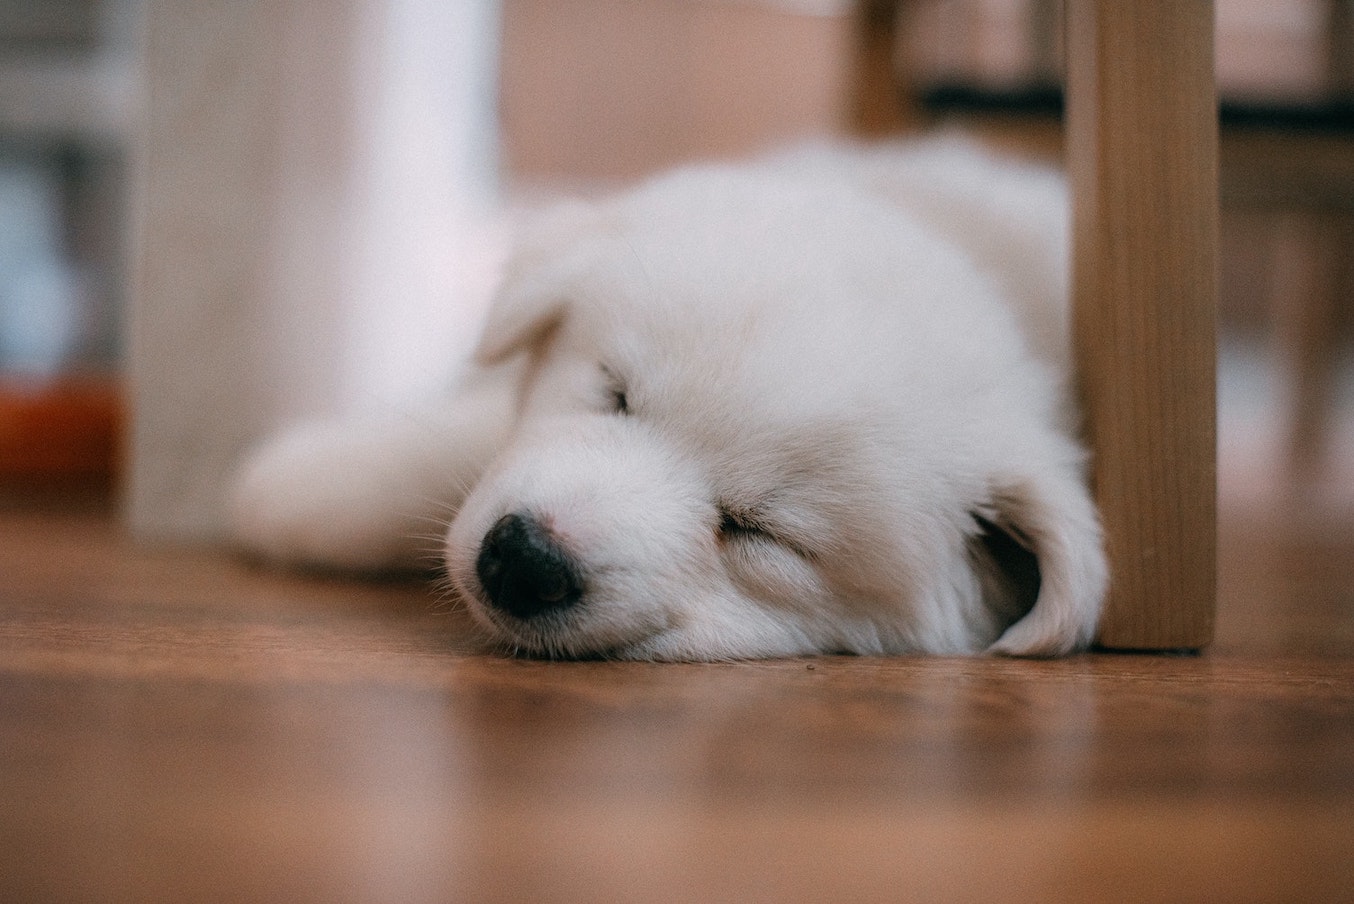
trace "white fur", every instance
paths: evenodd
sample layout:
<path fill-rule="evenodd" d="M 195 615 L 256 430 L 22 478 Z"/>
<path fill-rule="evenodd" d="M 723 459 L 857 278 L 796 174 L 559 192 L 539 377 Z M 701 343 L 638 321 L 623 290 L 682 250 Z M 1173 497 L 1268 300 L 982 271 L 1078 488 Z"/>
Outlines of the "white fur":
<path fill-rule="evenodd" d="M 396 425 L 316 428 L 275 440 L 246 465 L 232 508 L 241 543 L 272 559 L 368 569 L 407 565 L 419 549 L 415 519 L 456 511 L 444 544 L 447 571 L 474 615 L 508 646 L 548 654 L 667 659 L 737 658 L 830 652 L 1055 655 L 1085 647 L 1093 636 L 1107 580 L 1097 516 L 1088 493 L 1067 389 L 1065 212 L 1061 183 L 1050 171 L 996 160 L 968 145 L 940 141 L 882 151 L 813 150 L 748 165 L 680 170 L 603 204 L 569 205 L 544 214 L 520 241 L 480 343 L 481 388 L 455 397 L 431 419 Z M 483 537 L 499 517 L 529 511 L 579 564 L 587 580 L 583 601 L 557 614 L 521 620 L 487 605 L 475 569 Z M 995 612 L 974 558 L 975 514 L 1009 529 L 1037 555 L 1042 581 L 1034 608 L 1009 627 Z M 721 507 L 755 515 L 761 534 L 721 533 Z M 623 381 L 629 414 L 611 411 L 615 380 Z"/>

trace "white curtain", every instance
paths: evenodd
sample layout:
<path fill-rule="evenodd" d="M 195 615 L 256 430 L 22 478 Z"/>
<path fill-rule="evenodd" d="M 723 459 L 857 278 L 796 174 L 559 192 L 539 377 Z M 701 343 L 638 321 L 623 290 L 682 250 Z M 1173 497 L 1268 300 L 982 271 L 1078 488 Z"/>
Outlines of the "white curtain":
<path fill-rule="evenodd" d="M 228 477 L 246 447 L 286 421 L 396 405 L 437 390 L 469 349 L 495 272 L 498 247 L 496 82 L 499 15 L 496 0 L 256 0 L 152 0 L 147 4 L 144 79 L 147 121 L 137 167 L 129 366 L 134 412 L 127 498 L 128 521 L 140 535 L 205 541 L 218 535 Z"/>

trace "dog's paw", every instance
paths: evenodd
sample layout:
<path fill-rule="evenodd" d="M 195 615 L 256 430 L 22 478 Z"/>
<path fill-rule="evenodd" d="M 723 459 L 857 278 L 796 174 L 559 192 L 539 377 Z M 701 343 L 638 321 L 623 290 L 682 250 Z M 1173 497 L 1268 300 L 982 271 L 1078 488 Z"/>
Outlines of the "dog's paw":
<path fill-rule="evenodd" d="M 267 442 L 248 457 L 236 477 L 228 504 L 229 529 L 236 543 L 244 552 L 275 564 L 370 572 L 431 567 L 438 529 L 430 500 L 418 498 L 417 475 L 409 473 L 408 458 L 377 433 L 334 425 L 312 425 L 293 429 Z"/>

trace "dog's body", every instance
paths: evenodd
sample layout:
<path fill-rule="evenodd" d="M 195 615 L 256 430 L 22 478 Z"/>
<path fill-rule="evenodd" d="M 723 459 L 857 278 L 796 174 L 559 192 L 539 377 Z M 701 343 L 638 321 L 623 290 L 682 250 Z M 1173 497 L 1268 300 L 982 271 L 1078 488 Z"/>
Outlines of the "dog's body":
<path fill-rule="evenodd" d="M 418 558 L 424 517 L 452 517 L 444 548 L 448 574 L 478 620 L 510 648 L 550 655 L 669 659 L 739 658 L 832 652 L 1061 654 L 1087 645 L 1095 629 L 1107 571 L 1068 396 L 1064 200 L 1056 175 L 994 160 L 968 146 L 942 142 L 886 151 L 811 151 L 745 166 L 681 170 L 606 203 L 557 208 L 523 236 L 476 352 L 480 368 L 445 406 L 398 422 L 303 429 L 270 444 L 248 464 L 237 486 L 234 524 L 245 545 L 273 559 L 368 570 L 406 565 Z"/>

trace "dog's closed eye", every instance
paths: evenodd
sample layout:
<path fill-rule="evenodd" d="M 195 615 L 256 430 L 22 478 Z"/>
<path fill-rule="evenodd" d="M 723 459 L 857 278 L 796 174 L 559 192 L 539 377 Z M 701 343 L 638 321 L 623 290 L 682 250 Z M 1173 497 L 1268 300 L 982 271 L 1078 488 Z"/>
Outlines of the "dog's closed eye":
<path fill-rule="evenodd" d="M 755 542 L 759 541 L 773 544 L 804 559 L 811 560 L 815 555 L 800 541 L 796 532 L 786 529 L 785 525 L 778 523 L 761 508 L 721 504 L 718 507 L 719 520 L 717 530 L 719 540 L 724 543 Z"/>
<path fill-rule="evenodd" d="M 824 591 L 817 574 L 817 560 L 810 552 L 790 539 L 784 523 L 771 521 L 765 509 L 720 504 L 718 508 L 717 541 L 722 561 L 730 577 L 742 591 L 773 606 L 785 605 L 797 600 L 820 597 Z"/>
<path fill-rule="evenodd" d="M 764 522 L 759 520 L 753 513 L 726 505 L 718 506 L 719 520 L 717 531 L 722 540 L 752 539 L 774 539 Z"/>
<path fill-rule="evenodd" d="M 601 369 L 606 382 L 606 397 L 609 411 L 621 415 L 631 414 L 626 382 L 612 369 L 604 365 Z"/>
<path fill-rule="evenodd" d="M 721 543 L 729 546 L 740 545 L 747 547 L 754 543 L 768 544 L 810 563 L 817 560 L 818 556 L 809 540 L 810 535 L 801 528 L 796 528 L 792 521 L 785 521 L 760 505 L 748 506 L 720 503 L 718 507 L 717 537 Z"/>

